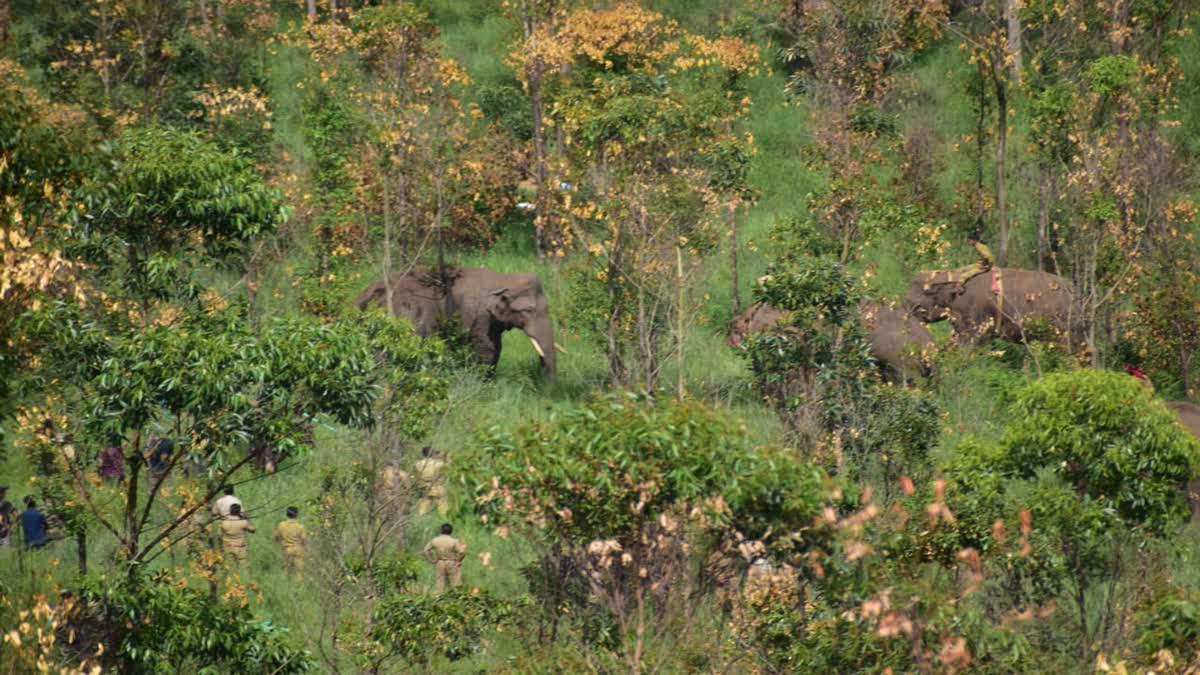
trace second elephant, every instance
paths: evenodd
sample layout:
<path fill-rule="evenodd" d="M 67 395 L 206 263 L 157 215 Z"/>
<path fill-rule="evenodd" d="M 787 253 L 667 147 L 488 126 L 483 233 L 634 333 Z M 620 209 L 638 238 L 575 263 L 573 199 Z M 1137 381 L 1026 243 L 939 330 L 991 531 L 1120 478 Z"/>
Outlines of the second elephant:
<path fill-rule="evenodd" d="M 391 312 L 412 322 L 418 334 L 425 338 L 435 333 L 441 322 L 456 319 L 470 339 L 481 361 L 494 368 L 500 358 L 502 333 L 511 329 L 520 329 L 528 336 L 540 358 L 547 378 L 552 380 L 556 375 L 556 347 L 548 303 L 539 276 L 528 273 L 501 273 L 479 268 L 460 268 L 447 271 L 443 282 L 436 273 L 413 272 L 394 275 L 390 281 L 392 293 Z M 373 304 L 386 305 L 387 290 L 382 282 L 377 282 L 364 291 L 354 302 L 362 310 Z"/>
<path fill-rule="evenodd" d="M 894 306 L 870 301 L 862 301 L 858 307 L 867 335 L 871 356 L 879 366 L 881 375 L 886 382 L 907 382 L 928 371 L 922 353 L 933 344 L 933 337 L 926 327 Z M 736 347 L 749 335 L 767 330 L 780 322 L 785 316 L 785 312 L 763 303 L 758 303 L 734 319 L 730 327 L 729 344 Z"/>
<path fill-rule="evenodd" d="M 1064 278 L 1049 273 L 1009 268 L 993 268 L 992 272 L 975 275 L 961 284 L 953 271 L 920 272 L 914 277 L 904 301 L 904 309 L 926 324 L 949 319 L 953 327 L 956 341 L 960 344 L 980 344 L 995 336 L 1020 343 L 1027 338 L 1029 329 L 1039 323 L 1053 331 L 1055 338 L 1065 338 L 1068 334 L 1072 301 L 1072 288 Z"/>
<path fill-rule="evenodd" d="M 1169 401 L 1164 404 L 1178 415 L 1180 423 L 1194 435 L 1200 441 L 1200 407 L 1186 401 Z M 1193 479 L 1187 482 L 1185 489 L 1192 513 L 1193 520 L 1200 520 L 1200 479 Z"/>

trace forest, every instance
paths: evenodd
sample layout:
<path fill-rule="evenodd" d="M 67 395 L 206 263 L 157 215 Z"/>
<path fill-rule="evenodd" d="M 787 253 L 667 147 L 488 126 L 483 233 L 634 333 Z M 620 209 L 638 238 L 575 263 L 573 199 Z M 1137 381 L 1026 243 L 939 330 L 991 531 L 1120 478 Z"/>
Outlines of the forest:
<path fill-rule="evenodd" d="M 0 0 L 0 673 L 1200 673 L 1200 36 L 1191 0 Z"/>

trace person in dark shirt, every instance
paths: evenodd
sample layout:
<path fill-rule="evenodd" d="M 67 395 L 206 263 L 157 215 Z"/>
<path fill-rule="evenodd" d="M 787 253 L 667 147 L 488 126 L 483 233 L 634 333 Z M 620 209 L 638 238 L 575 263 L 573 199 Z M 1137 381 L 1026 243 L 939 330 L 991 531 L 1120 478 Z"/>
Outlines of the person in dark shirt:
<path fill-rule="evenodd" d="M 168 438 L 152 438 L 150 442 L 151 454 L 148 462 L 152 472 L 156 474 L 160 474 L 166 471 L 170 466 L 171 461 L 174 449 L 174 442 Z"/>
<path fill-rule="evenodd" d="M 17 514 L 14 505 L 6 499 L 8 486 L 0 485 L 0 549 L 7 548 L 10 544 L 10 537 L 13 525 L 15 524 Z"/>
<path fill-rule="evenodd" d="M 35 549 L 44 547 L 48 542 L 48 527 L 46 518 L 41 512 L 37 510 L 35 500 L 28 496 L 25 501 L 27 509 L 21 513 L 20 518 L 26 549 Z"/>
<path fill-rule="evenodd" d="M 111 481 L 120 481 L 124 476 L 124 457 L 120 446 L 110 446 L 101 451 L 99 455 L 99 474 L 104 480 Z"/>

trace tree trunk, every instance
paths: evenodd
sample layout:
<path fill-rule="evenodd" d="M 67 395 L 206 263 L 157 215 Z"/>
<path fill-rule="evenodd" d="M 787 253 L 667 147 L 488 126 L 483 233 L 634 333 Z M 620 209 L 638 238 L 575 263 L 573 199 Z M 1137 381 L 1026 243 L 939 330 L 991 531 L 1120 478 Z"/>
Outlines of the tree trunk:
<path fill-rule="evenodd" d="M 731 206 L 729 210 L 730 256 L 731 290 L 731 304 L 732 316 L 736 317 L 741 313 L 740 294 L 740 285 L 738 265 L 738 228 L 735 209 Z"/>
<path fill-rule="evenodd" d="M 981 82 L 977 101 L 978 107 L 977 111 L 975 139 L 976 143 L 976 210 L 974 238 L 979 241 L 983 240 L 984 220 L 984 162 L 983 157 L 984 153 L 986 124 L 986 84 Z"/>
<path fill-rule="evenodd" d="M 81 576 L 87 574 L 87 565 L 88 561 L 86 528 L 80 527 L 75 536 L 77 557 L 79 573 Z"/>
<path fill-rule="evenodd" d="M 607 344 L 609 367 L 609 378 L 612 386 L 619 387 L 625 383 L 624 365 L 621 350 L 621 341 L 619 337 L 620 326 L 623 310 L 623 294 L 618 281 L 620 273 L 620 263 L 622 251 L 621 233 L 619 229 L 614 235 L 613 250 L 609 260 L 607 271 L 607 291 L 609 298 L 609 319 L 607 329 Z"/>
<path fill-rule="evenodd" d="M 996 264 L 1000 267 L 1005 267 L 1008 263 L 1008 218 L 1006 200 L 1006 186 L 1005 163 L 1007 140 L 1007 92 L 1005 78 L 998 72 L 994 72 L 993 77 L 997 106 L 997 116 L 998 120 L 996 148 L 996 184 L 997 216 L 999 228 L 999 241 Z"/>
<path fill-rule="evenodd" d="M 1015 0 L 1000 0 L 1004 6 L 1004 14 L 1007 25 L 1007 50 L 1012 59 L 1011 68 L 1011 77 L 1014 82 L 1018 82 L 1023 65 L 1022 48 L 1022 27 L 1020 21 L 1020 8 Z"/>
<path fill-rule="evenodd" d="M 392 264 L 391 245 L 392 237 L 391 198 L 388 179 L 386 172 L 382 179 L 384 236 L 383 247 L 383 279 L 386 307 L 389 314 L 393 311 L 393 290 L 390 283 L 392 275 Z"/>
<path fill-rule="evenodd" d="M 317 21 L 317 5 L 316 0 L 306 0 L 306 14 L 309 22 L 314 23 Z"/>
<path fill-rule="evenodd" d="M 0 0 L 0 48 L 7 46 L 9 36 L 12 17 L 11 0 Z"/>
<path fill-rule="evenodd" d="M 136 575 L 137 566 L 133 563 L 138 553 L 138 534 L 139 524 L 137 515 L 140 469 L 142 464 L 141 457 L 141 433 L 134 435 L 132 453 L 127 462 L 128 472 L 128 480 L 126 488 L 126 512 L 125 516 L 128 560 L 127 559 L 129 577 Z"/>
<path fill-rule="evenodd" d="M 536 60 L 528 66 L 527 71 L 532 110 L 535 181 L 536 185 L 535 200 L 535 233 L 538 258 L 544 258 L 547 253 L 554 253 L 554 244 L 548 236 L 547 230 L 549 205 L 547 180 L 548 176 L 546 153 L 546 136 L 544 120 L 544 104 L 542 92 L 542 66 Z"/>
<path fill-rule="evenodd" d="M 1049 224 L 1049 187 L 1050 171 L 1048 167 L 1043 164 L 1039 169 L 1038 202 L 1038 228 L 1037 251 L 1037 268 L 1039 272 L 1045 271 L 1049 266 L 1049 242 L 1048 238 Z"/>
<path fill-rule="evenodd" d="M 677 331 L 678 355 L 677 364 L 678 370 L 677 397 L 682 400 L 685 396 L 686 391 L 685 368 L 685 315 L 686 311 L 685 304 L 685 291 L 682 254 L 681 248 L 676 246 L 677 278 Z M 734 296 L 734 302 L 737 303 L 736 286 L 735 281 Z"/>

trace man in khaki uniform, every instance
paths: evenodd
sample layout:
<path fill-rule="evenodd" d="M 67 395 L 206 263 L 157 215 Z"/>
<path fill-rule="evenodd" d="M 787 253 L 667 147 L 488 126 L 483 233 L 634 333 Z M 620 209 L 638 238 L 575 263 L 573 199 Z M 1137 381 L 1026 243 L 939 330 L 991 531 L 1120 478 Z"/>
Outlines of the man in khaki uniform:
<path fill-rule="evenodd" d="M 445 483 L 446 462 L 435 455 L 432 447 L 427 446 L 422 449 L 422 458 L 414 465 L 421 495 L 417 510 L 418 515 L 423 515 L 436 508 L 438 514 L 445 515 L 448 511 L 448 502 Z"/>
<path fill-rule="evenodd" d="M 439 593 L 443 592 L 447 585 L 457 587 L 462 585 L 462 564 L 466 554 L 466 545 L 452 536 L 453 529 L 450 524 L 442 524 L 441 529 L 441 534 L 432 539 L 423 549 L 423 556 L 431 563 L 435 565 L 435 591 Z"/>
<path fill-rule="evenodd" d="M 298 508 L 290 505 L 287 509 L 287 519 L 277 524 L 274 533 L 274 540 L 281 547 L 283 554 L 285 571 L 290 575 L 296 575 L 303 571 L 305 551 L 307 540 L 306 529 L 298 520 Z"/>
<path fill-rule="evenodd" d="M 221 520 L 220 527 L 222 538 L 222 546 L 227 555 L 240 563 L 244 563 L 247 558 L 247 534 L 256 532 L 254 526 L 241 514 L 241 505 L 234 503 L 229 508 L 229 516 Z"/>

